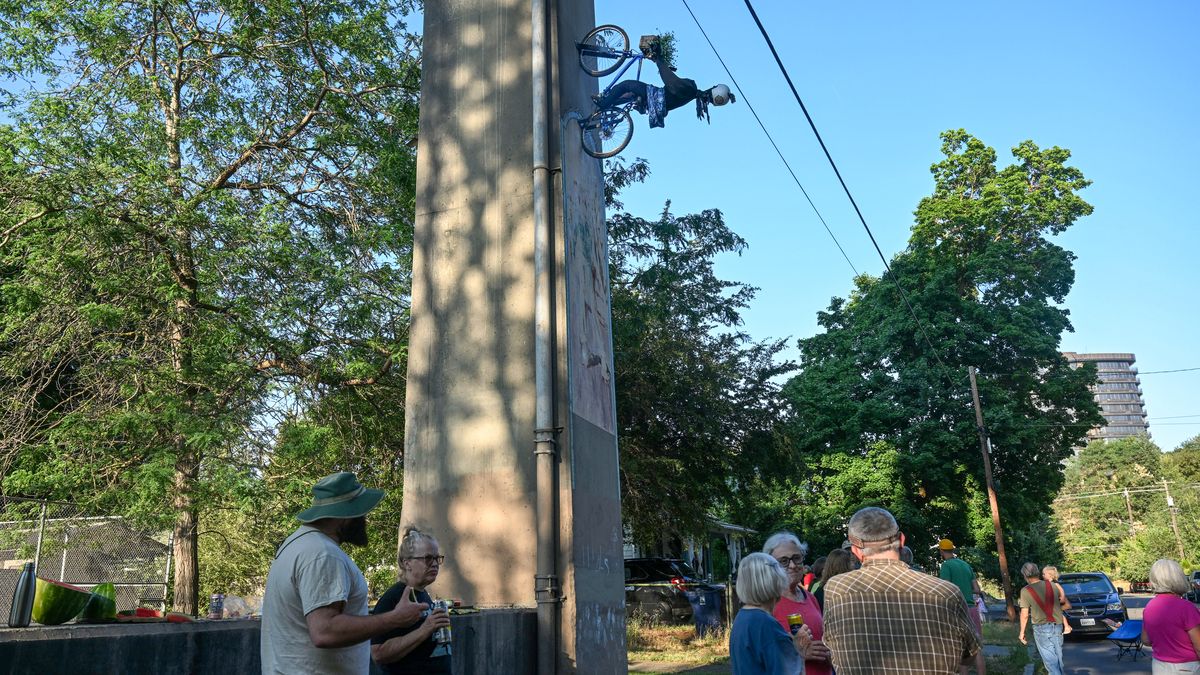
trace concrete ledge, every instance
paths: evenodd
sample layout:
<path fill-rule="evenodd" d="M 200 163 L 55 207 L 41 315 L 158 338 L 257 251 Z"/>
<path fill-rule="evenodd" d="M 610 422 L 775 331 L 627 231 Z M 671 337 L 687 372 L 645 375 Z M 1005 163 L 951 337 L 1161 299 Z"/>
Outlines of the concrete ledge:
<path fill-rule="evenodd" d="M 150 623 L 122 624 L 76 624 L 49 627 L 35 626 L 23 629 L 0 629 L 0 673 L 16 675 L 44 675 L 48 673 L 154 673 L 160 675 L 255 675 L 260 673 L 259 620 L 238 619 L 184 624 Z M 536 670 L 536 612 L 533 608 L 487 610 L 452 617 L 454 675 L 533 675 Z"/>
<path fill-rule="evenodd" d="M 42 675 L 46 673 L 124 673 L 143 672 L 170 675 L 226 675 L 230 673 L 258 673 L 260 669 L 259 642 L 259 622 L 255 620 L 228 620 L 182 624 L 154 623 L 117 624 L 85 624 L 0 630 L 0 664 L 9 664 L 9 672 L 18 675 Z"/>

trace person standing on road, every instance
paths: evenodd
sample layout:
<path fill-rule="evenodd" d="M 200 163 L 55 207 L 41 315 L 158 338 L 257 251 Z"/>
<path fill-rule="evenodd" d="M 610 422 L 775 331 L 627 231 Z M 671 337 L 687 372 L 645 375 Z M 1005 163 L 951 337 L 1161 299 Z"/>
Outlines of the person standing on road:
<path fill-rule="evenodd" d="M 811 643 L 812 634 L 807 626 L 801 626 L 796 635 L 789 635 L 771 615 L 779 598 L 788 588 L 787 576 L 775 558 L 764 553 L 750 553 L 739 564 L 735 591 L 744 604 L 734 620 L 729 643 L 733 675 L 804 675 L 804 661 L 802 656 Z"/>
<path fill-rule="evenodd" d="M 1019 595 L 1020 616 L 1019 639 L 1022 644 L 1027 644 L 1026 627 L 1032 617 L 1034 640 L 1044 665 L 1050 675 L 1064 675 L 1062 612 L 1058 590 L 1054 584 L 1041 579 L 1041 573 L 1036 563 L 1026 562 L 1020 570 L 1027 583 Z"/>
<path fill-rule="evenodd" d="M 968 610 L 968 615 L 978 635 L 982 638 L 982 621 L 975 599 L 983 595 L 975 574 L 969 564 L 959 558 L 957 549 L 951 540 L 946 538 L 939 540 L 938 548 L 943 561 L 939 571 L 939 577 L 954 584 L 962 594 Z M 976 654 L 975 662 L 978 675 L 986 675 L 985 653 L 981 650 Z M 961 669 L 961 673 L 965 675 L 969 671 L 965 665 Z"/>
<path fill-rule="evenodd" d="M 320 479 L 312 489 L 313 506 L 296 515 L 303 525 L 286 538 L 278 549 L 270 567 L 264 595 L 260 637 L 261 670 L 264 675 L 367 675 L 370 667 L 369 640 L 375 635 L 413 624 L 428 606 L 405 599 L 390 612 L 368 616 L 368 586 L 355 562 L 339 547 L 344 544 L 367 546 L 366 514 L 376 506 L 385 492 L 363 487 L 352 472 L 339 472 Z"/>
<path fill-rule="evenodd" d="M 829 650 L 822 641 L 823 633 L 823 623 L 822 612 L 813 595 L 803 588 L 802 581 L 806 570 L 804 562 L 809 546 L 802 542 L 792 532 L 780 531 L 767 538 L 762 551 L 777 560 L 788 577 L 788 584 L 771 613 L 784 629 L 790 631 L 788 616 L 799 614 L 812 634 L 812 643 L 805 653 L 805 671 L 807 675 L 831 675 L 832 671 Z"/>
<path fill-rule="evenodd" d="M 962 595 L 953 584 L 911 570 L 898 556 L 905 539 L 891 513 L 879 507 L 867 507 L 854 514 L 847 525 L 852 554 L 863 561 L 863 568 L 830 578 L 825 584 L 825 641 L 832 653 L 834 667 L 838 675 L 958 675 L 960 666 L 971 661 L 980 647 L 980 641 L 970 622 Z"/>
<path fill-rule="evenodd" d="M 1142 640 L 1145 645 L 1153 647 L 1153 675 L 1169 675 L 1200 672 L 1200 612 L 1192 603 L 1181 597 L 1191 590 L 1191 585 L 1179 563 L 1171 559 L 1160 559 L 1150 567 L 1149 578 L 1155 596 L 1143 610 L 1143 629 Z"/>

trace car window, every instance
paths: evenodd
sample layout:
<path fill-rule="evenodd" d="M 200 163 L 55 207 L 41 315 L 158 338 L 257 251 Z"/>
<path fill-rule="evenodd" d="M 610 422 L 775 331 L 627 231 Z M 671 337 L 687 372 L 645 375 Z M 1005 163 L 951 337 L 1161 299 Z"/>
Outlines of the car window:
<path fill-rule="evenodd" d="M 1104 575 L 1072 575 L 1061 577 L 1059 582 L 1062 586 L 1065 593 L 1070 594 L 1088 594 L 1111 593 L 1116 591 L 1111 583 Z"/>
<path fill-rule="evenodd" d="M 671 564 L 675 567 L 678 576 L 682 576 L 692 578 L 698 578 L 698 576 L 692 567 L 688 563 L 681 561 L 676 561 Z"/>
<path fill-rule="evenodd" d="M 636 563 L 626 564 L 626 580 L 630 582 L 642 582 L 647 580 L 647 574 L 644 568 L 640 565 Z"/>
<path fill-rule="evenodd" d="M 657 559 L 645 561 L 645 565 L 647 568 L 647 576 L 654 579 L 665 581 L 678 574 L 672 563 L 666 560 Z"/>

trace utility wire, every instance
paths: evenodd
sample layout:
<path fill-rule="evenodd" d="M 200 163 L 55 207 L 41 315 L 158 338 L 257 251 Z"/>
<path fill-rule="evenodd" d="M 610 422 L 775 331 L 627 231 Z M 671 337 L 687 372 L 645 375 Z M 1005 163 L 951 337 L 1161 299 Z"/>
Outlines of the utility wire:
<path fill-rule="evenodd" d="M 887 273 L 897 288 L 904 303 L 936 360 L 944 367 L 948 367 L 931 341 L 922 323 L 917 316 L 902 285 L 892 270 L 875 237 L 850 191 L 799 94 L 770 37 L 758 16 L 750 0 L 744 0 L 749 11 L 774 57 L 777 64 L 807 120 L 827 159 L 885 267 Z"/>
<path fill-rule="evenodd" d="M 1192 368 L 1186 368 L 1169 370 L 1151 371 L 1138 372 L 1137 375 L 1159 374 L 1172 373 L 1196 371 L 1200 371 L 1200 367 L 1194 367 Z"/>
<path fill-rule="evenodd" d="M 751 112 L 794 181 L 804 195 L 810 206 L 856 276 L 860 274 L 811 198 L 770 133 L 750 102 L 744 91 L 740 86 L 686 0 L 682 0 L 685 7 L 693 19 L 701 33 L 718 59 L 743 101 Z"/>

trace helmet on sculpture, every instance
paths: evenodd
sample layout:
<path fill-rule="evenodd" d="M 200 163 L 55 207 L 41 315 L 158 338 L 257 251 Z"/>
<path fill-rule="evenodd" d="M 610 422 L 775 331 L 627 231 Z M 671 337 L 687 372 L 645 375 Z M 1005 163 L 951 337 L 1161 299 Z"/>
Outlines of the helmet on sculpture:
<path fill-rule="evenodd" d="M 731 101 L 733 97 L 728 86 L 722 84 L 718 84 L 710 89 L 710 95 L 713 105 L 721 106 Z"/>

